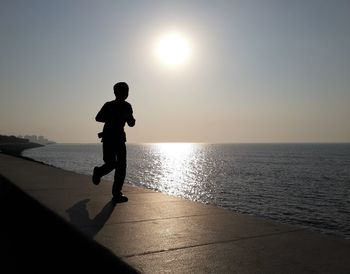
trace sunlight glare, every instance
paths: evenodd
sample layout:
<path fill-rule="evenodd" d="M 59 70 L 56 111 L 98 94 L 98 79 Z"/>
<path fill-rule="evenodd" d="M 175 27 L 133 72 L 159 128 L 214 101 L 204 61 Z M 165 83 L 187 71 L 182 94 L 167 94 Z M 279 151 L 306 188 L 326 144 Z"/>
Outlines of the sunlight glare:
<path fill-rule="evenodd" d="M 157 146 L 159 150 L 162 154 L 165 157 L 173 159 L 176 161 L 185 159 L 191 154 L 192 154 L 194 148 L 194 144 L 190 143 L 159 143 Z"/>
<path fill-rule="evenodd" d="M 162 175 L 159 179 L 159 183 L 164 187 L 167 192 L 176 195 L 181 187 L 182 187 L 189 178 L 189 170 L 191 170 L 191 165 L 194 160 L 195 152 L 195 145 L 191 143 L 161 143 L 156 146 L 161 157 L 162 169 Z"/>

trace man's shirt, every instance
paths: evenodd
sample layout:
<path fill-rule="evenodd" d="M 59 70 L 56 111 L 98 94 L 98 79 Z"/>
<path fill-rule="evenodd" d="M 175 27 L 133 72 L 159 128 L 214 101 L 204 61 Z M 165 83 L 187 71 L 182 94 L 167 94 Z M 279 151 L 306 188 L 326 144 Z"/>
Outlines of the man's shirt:
<path fill-rule="evenodd" d="M 105 103 L 96 116 L 96 121 L 105 123 L 103 130 L 103 134 L 102 141 L 126 142 L 126 137 L 124 129 L 125 123 L 127 123 L 131 126 L 133 126 L 135 122 L 133 115 L 133 110 L 131 104 L 125 101 L 119 101 L 116 100 Z"/>

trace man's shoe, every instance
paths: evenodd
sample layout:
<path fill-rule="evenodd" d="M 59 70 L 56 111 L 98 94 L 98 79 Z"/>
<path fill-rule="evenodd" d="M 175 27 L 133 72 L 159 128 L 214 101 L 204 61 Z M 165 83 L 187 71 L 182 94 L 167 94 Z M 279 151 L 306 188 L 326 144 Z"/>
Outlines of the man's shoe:
<path fill-rule="evenodd" d="M 123 203 L 128 201 L 128 198 L 122 194 L 114 196 L 113 195 L 112 201 L 116 203 Z"/>
<path fill-rule="evenodd" d="M 98 174 L 98 167 L 95 167 L 93 170 L 92 180 L 95 185 L 98 185 L 99 184 L 101 179 L 99 175 Z"/>

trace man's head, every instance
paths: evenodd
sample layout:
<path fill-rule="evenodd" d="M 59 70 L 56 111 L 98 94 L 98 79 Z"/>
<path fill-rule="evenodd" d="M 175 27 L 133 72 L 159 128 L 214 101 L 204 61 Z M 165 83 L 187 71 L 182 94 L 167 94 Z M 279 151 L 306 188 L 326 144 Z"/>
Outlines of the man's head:
<path fill-rule="evenodd" d="M 127 84 L 128 83 L 123 82 L 119 82 L 115 84 L 113 88 L 114 89 L 114 93 L 116 97 L 116 99 L 125 100 L 128 96 L 129 92 L 129 88 Z"/>

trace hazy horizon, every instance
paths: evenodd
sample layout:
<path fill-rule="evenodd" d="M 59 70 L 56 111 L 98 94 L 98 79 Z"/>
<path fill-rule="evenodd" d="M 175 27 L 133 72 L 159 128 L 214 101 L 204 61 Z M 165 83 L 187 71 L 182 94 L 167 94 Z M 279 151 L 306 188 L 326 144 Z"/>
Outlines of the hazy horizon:
<path fill-rule="evenodd" d="M 265 145 L 263 144 L 270 145 L 268 144 L 275 145 L 279 145 L 279 144 L 283 145 L 296 144 L 294 145 L 301 144 L 299 145 L 308 144 L 313 145 L 313 144 L 317 145 L 318 144 L 326 144 L 324 145 L 331 144 L 350 144 L 350 142 L 188 142 L 184 141 L 170 142 L 165 141 L 163 142 L 129 142 L 128 140 L 127 145 L 137 145 L 158 144 L 190 144 L 217 145 L 227 145 L 233 144 L 241 145 L 239 144 L 246 145 L 244 144 L 259 145 Z M 94 145 L 98 145 L 102 143 L 100 142 L 56 142 L 56 144 L 63 145 Z"/>
<path fill-rule="evenodd" d="M 0 13 L 0 33 L 2 40 L 0 47 L 0 135 L 41 135 L 59 143 L 99 143 L 97 136 L 103 125 L 94 121 L 96 114 L 105 102 L 114 99 L 113 86 L 116 82 L 125 81 L 131 86 L 128 101 L 133 105 L 136 127 L 126 128 L 128 143 L 188 142 L 203 143 L 350 143 L 350 137 L 350 1 L 342 0 L 279 1 L 275 0 L 199 1 L 45 1 L 41 0 L 25 1 L 2 1 Z M 174 33 L 180 37 L 173 40 L 166 38 Z M 180 52 L 171 52 L 175 46 L 180 47 Z M 164 48 L 159 49 L 160 40 Z"/>

